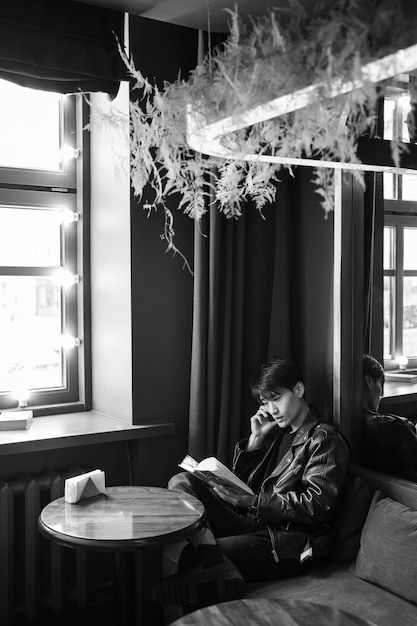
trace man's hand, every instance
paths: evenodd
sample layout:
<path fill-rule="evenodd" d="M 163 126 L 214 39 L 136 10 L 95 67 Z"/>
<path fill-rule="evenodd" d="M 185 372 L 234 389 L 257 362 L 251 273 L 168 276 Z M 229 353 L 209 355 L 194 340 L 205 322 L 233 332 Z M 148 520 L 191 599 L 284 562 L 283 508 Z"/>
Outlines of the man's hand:
<path fill-rule="evenodd" d="M 226 487 L 222 485 L 216 485 L 216 487 L 213 487 L 213 491 L 223 500 L 229 504 L 238 507 L 246 508 L 252 506 L 256 502 L 257 496 L 253 494 L 243 494 L 241 495 L 231 491 Z"/>
<path fill-rule="evenodd" d="M 277 427 L 276 423 L 267 411 L 265 407 L 261 405 L 255 415 L 251 417 L 250 421 L 251 425 L 251 434 L 247 446 L 247 451 L 258 449 L 261 445 L 264 438 L 270 431 Z"/>

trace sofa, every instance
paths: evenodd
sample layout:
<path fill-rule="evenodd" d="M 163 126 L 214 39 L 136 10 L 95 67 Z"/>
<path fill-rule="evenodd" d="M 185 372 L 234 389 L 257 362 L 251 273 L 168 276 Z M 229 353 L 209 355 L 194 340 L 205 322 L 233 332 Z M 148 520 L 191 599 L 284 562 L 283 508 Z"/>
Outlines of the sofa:
<path fill-rule="evenodd" d="M 244 598 L 298 599 L 331 606 L 350 612 L 378 626 L 417 626 L 417 484 L 382 474 L 357 466 L 352 466 L 349 484 L 339 510 L 334 549 L 332 553 L 314 562 L 305 574 L 288 579 L 247 584 Z M 165 576 L 174 573 L 178 561 L 171 554 L 180 554 L 181 546 L 179 550 L 165 556 L 164 563 Z M 165 623 L 169 624 L 184 613 L 177 607 L 170 607 L 165 612 Z"/>
<path fill-rule="evenodd" d="M 315 602 L 336 607 L 368 620 L 378 626 L 417 626 L 417 484 L 354 466 L 351 471 L 351 483 L 339 514 L 335 550 L 322 561 L 314 563 L 305 574 L 293 578 L 268 582 L 247 584 L 245 598 L 297 599 Z"/>

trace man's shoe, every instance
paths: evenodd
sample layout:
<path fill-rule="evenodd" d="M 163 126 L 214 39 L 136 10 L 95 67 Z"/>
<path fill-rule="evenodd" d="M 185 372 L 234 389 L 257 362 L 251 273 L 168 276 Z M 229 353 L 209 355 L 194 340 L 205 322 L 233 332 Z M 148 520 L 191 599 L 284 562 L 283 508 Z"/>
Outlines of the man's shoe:
<path fill-rule="evenodd" d="M 202 606 L 240 597 L 243 593 L 245 585 L 244 579 L 231 562 L 225 560 L 220 564 L 213 567 L 204 568 L 197 566 L 162 579 L 153 586 L 152 593 L 152 598 L 157 602 L 164 605 L 181 606 L 197 605 Z"/>

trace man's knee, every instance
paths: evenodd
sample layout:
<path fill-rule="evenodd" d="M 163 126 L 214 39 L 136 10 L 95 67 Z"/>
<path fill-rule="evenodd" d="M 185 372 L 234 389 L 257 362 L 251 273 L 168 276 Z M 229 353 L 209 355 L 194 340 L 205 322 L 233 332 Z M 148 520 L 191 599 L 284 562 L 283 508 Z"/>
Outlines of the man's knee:
<path fill-rule="evenodd" d="M 194 486 L 194 478 L 192 474 L 188 472 L 181 472 L 171 477 L 168 483 L 168 488 L 174 490 L 183 491 L 189 493 L 194 494 L 195 491 Z"/>

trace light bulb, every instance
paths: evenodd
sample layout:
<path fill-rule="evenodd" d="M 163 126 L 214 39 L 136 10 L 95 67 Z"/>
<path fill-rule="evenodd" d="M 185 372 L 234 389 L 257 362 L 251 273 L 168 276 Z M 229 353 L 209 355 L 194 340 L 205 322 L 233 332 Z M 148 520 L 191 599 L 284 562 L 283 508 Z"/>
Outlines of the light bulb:
<path fill-rule="evenodd" d="M 30 393 L 28 389 L 24 388 L 19 388 L 13 392 L 13 397 L 17 400 L 19 409 L 20 408 L 24 408 L 28 406 L 28 401 L 30 397 Z"/>
<path fill-rule="evenodd" d="M 71 349 L 75 347 L 79 347 L 81 343 L 81 339 L 77 337 L 75 337 L 68 335 L 63 335 L 62 334 L 60 344 L 61 342 L 61 347 L 65 349 Z"/>
<path fill-rule="evenodd" d="M 400 355 L 402 356 L 397 357 L 396 361 L 397 361 L 400 370 L 406 370 L 406 368 L 408 363 L 408 359 L 406 356 Z"/>
<path fill-rule="evenodd" d="M 66 208 L 61 210 L 59 214 L 61 224 L 70 224 L 74 222 L 79 222 L 81 218 L 80 214 L 77 212 L 72 211 Z"/>
<path fill-rule="evenodd" d="M 63 145 L 60 150 L 60 153 L 62 160 L 67 161 L 71 159 L 75 159 L 80 157 L 81 155 L 81 150 L 68 145 Z"/>
<path fill-rule="evenodd" d="M 52 279 L 53 284 L 58 286 L 67 287 L 80 283 L 81 278 L 79 274 L 73 274 L 64 270 L 62 267 L 57 272 L 53 274 Z"/>

